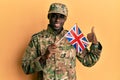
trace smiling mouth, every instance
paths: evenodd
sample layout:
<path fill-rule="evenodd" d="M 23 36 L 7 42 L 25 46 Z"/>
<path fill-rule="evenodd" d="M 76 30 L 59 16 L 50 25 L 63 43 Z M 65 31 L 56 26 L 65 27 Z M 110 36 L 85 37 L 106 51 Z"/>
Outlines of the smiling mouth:
<path fill-rule="evenodd" d="M 58 28 L 60 27 L 60 24 L 59 23 L 55 23 L 55 27 Z"/>

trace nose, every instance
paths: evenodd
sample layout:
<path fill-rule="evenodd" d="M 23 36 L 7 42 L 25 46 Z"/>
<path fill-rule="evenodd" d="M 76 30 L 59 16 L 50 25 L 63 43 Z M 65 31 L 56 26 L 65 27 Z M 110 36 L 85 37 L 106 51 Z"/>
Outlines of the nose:
<path fill-rule="evenodd" d="M 57 16 L 55 20 L 55 21 L 59 21 L 60 19 L 61 18 Z"/>
<path fill-rule="evenodd" d="M 57 14 L 55 20 L 58 21 L 60 20 L 60 16 L 58 15 Z"/>

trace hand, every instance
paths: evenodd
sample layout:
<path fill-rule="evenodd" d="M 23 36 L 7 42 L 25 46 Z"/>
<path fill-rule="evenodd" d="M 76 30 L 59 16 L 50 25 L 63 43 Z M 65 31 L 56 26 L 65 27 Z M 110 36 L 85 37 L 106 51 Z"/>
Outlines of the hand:
<path fill-rule="evenodd" d="M 45 55 L 47 59 L 53 55 L 54 54 L 60 52 L 58 49 L 56 44 L 53 44 L 49 45 L 46 51 Z"/>
<path fill-rule="evenodd" d="M 92 33 L 88 33 L 87 36 L 88 41 L 93 43 L 96 44 L 98 43 L 97 38 L 94 32 L 94 27 L 92 27 L 91 32 Z"/>

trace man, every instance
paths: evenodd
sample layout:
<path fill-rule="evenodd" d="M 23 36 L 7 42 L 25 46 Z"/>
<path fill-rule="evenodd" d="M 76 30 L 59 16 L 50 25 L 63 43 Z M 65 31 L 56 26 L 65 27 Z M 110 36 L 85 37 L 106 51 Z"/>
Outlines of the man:
<path fill-rule="evenodd" d="M 32 38 L 27 48 L 22 60 L 22 67 L 25 73 L 28 74 L 36 72 L 38 72 L 38 79 L 41 80 L 76 80 L 76 74 L 75 70 L 76 62 L 76 58 L 85 66 L 90 67 L 94 65 L 98 60 L 100 56 L 100 51 L 101 53 L 102 48 L 101 44 L 98 42 L 92 27 L 92 32 L 87 35 L 88 40 L 92 43 L 89 51 L 86 47 L 86 49 L 81 52 L 83 53 L 76 53 L 76 51 L 72 45 L 64 38 L 60 43 L 56 45 L 56 44 L 67 32 L 67 30 L 64 30 L 63 26 L 65 21 L 66 21 L 68 15 L 68 11 L 67 7 L 63 4 L 59 3 L 54 3 L 52 4 L 51 5 L 48 14 L 49 23 L 48 26 L 47 30 L 44 30 L 32 36 Z"/>

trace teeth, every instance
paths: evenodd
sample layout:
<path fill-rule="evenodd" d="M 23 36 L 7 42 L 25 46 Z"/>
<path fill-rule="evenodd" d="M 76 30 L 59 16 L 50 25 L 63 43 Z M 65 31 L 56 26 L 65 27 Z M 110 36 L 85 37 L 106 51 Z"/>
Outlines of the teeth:
<path fill-rule="evenodd" d="M 61 25 L 59 24 L 55 24 L 56 27 L 59 27 Z"/>

